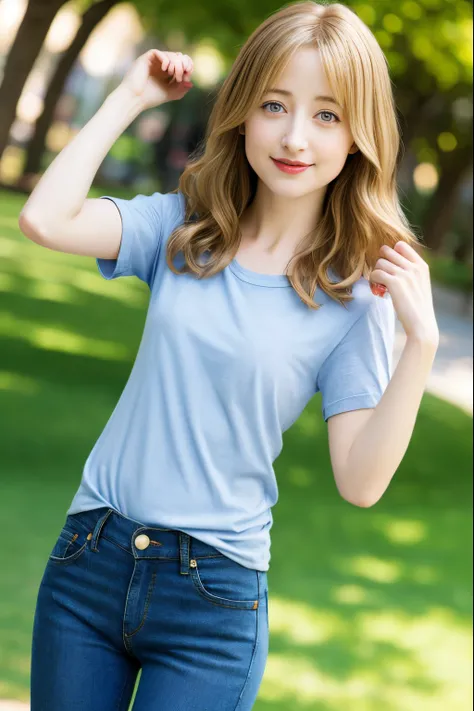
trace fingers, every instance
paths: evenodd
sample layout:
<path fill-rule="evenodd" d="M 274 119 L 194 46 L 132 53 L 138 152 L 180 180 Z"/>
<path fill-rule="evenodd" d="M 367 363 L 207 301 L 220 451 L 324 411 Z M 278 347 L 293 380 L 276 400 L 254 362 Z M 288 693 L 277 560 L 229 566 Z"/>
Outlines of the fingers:
<path fill-rule="evenodd" d="M 185 80 L 189 81 L 192 73 L 194 69 L 194 66 L 192 60 L 188 55 L 184 55 L 184 63 L 185 69 L 184 76 Z"/>
<path fill-rule="evenodd" d="M 178 83 L 180 83 L 184 79 L 188 81 L 191 73 L 193 69 L 193 64 L 191 59 L 188 55 L 184 55 L 180 52 L 176 52 L 174 56 L 170 63 L 173 66 L 172 71 L 168 70 Z"/>
<path fill-rule="evenodd" d="M 185 55 L 180 52 L 165 52 L 158 50 L 151 50 L 152 58 L 158 61 L 163 72 L 167 72 L 169 76 L 177 82 L 181 82 L 183 80 L 188 81 L 190 80 L 190 76 L 194 69 L 194 65 L 192 59 L 187 55 Z"/>

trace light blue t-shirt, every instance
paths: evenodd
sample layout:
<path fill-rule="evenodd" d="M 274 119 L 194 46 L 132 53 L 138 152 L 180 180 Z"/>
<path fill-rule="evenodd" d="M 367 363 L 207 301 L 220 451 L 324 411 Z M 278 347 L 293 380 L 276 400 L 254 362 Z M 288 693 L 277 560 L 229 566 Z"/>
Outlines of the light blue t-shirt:
<path fill-rule="evenodd" d="M 314 299 L 323 308 L 311 311 L 301 300 L 285 275 L 264 275 L 245 268 L 235 259 L 217 275 L 201 280 L 190 274 L 176 275 L 166 266 L 166 242 L 174 228 L 184 221 L 184 198 L 181 193 L 155 194 L 127 200 L 103 196 L 115 203 L 122 217 L 122 238 L 118 260 L 96 260 L 104 279 L 135 275 L 149 285 L 151 293 L 143 335 L 129 379 L 109 420 L 86 461 L 81 482 L 68 513 L 108 506 L 145 525 L 179 529 L 214 547 L 243 566 L 262 571 L 269 570 L 272 509 L 279 496 L 273 465 L 282 448 L 282 433 L 292 425 L 315 393 L 321 390 L 323 419 L 341 412 L 376 406 L 390 380 L 396 317 L 389 293 L 384 299 L 374 296 L 365 277 L 352 286 L 354 299 L 346 309 L 317 288 Z M 174 262 L 178 267 L 185 262 L 181 252 Z"/>

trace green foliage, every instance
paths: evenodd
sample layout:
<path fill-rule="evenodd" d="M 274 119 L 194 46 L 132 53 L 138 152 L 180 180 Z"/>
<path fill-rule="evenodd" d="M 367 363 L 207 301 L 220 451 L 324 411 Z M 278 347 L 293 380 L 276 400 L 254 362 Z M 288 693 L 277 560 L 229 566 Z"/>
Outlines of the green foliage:
<path fill-rule="evenodd" d="M 424 153 L 436 164 L 439 150 L 437 137 L 440 132 L 449 130 L 455 137 L 459 151 L 471 145 L 471 127 L 472 109 L 469 109 L 472 84 L 472 5 L 465 0 L 406 0 L 395 6 L 391 0 L 377 0 L 376 4 L 364 0 L 355 0 L 347 3 L 373 31 L 387 57 L 394 84 L 397 105 L 407 121 L 409 135 L 424 135 L 428 146 Z M 285 4 L 274 0 L 230 0 L 225 3 L 208 0 L 190 4 L 175 3 L 170 6 L 161 0 L 136 0 L 135 4 L 143 16 L 147 26 L 166 42 L 168 37 L 173 39 L 178 29 L 184 40 L 184 46 L 169 48 L 192 52 L 192 43 L 210 37 L 222 54 L 228 68 L 251 32 L 269 15 Z M 465 121 L 456 108 L 456 101 L 463 98 L 467 100 L 469 117 Z"/>
<path fill-rule="evenodd" d="M 384 498 L 372 509 L 353 508 L 338 495 L 331 471 L 326 428 L 322 420 L 320 396 L 315 396 L 297 422 L 284 434 L 284 448 L 275 465 L 281 499 L 275 508 L 270 573 L 270 656 L 256 711 L 443 711 L 469 708 L 472 604 L 471 583 L 472 417 L 428 393 L 424 396 L 412 443 Z M 25 197 L 0 194 L 1 303 L 0 316 L 0 411 L 6 413 L 0 431 L 3 476 L 0 503 L 0 539 L 7 541 L 22 528 L 13 545 L 0 546 L 0 690 L 3 697 L 28 700 L 31 633 L 37 592 L 47 560 L 79 482 L 84 461 L 108 419 L 129 376 L 145 320 L 148 291 L 138 280 L 122 279 L 113 284 L 100 278 L 92 259 L 57 253 L 32 244 L 18 232 L 17 218 Z"/>
<path fill-rule="evenodd" d="M 422 256 L 430 267 L 430 272 L 432 280 L 437 283 L 454 288 L 467 294 L 473 293 L 473 274 L 472 265 L 461 263 L 448 256 L 435 254 L 428 252 Z"/>
<path fill-rule="evenodd" d="M 346 4 L 357 13 L 376 35 L 384 50 L 389 50 L 390 62 L 394 76 L 400 76 L 411 65 L 420 63 L 424 72 L 432 78 L 440 91 L 447 91 L 461 84 L 472 85 L 472 5 L 464 0 L 407 0 L 394 7 L 392 0 L 379 0 L 375 3 L 370 3 L 365 0 L 355 0 Z M 251 0 L 229 0 L 225 3 L 219 3 L 214 0 L 203 0 L 198 3 L 177 3 L 170 5 L 160 0 L 136 0 L 135 4 L 150 28 L 155 28 L 159 36 L 165 38 L 169 32 L 180 29 L 190 43 L 206 37 L 212 37 L 226 58 L 233 58 L 250 33 L 270 14 L 286 4 L 272 0 L 261 0 L 257 3 Z M 417 76 L 409 75 L 409 81 L 417 83 Z"/>
<path fill-rule="evenodd" d="M 119 161 L 129 161 L 136 160 L 140 161 L 146 149 L 146 144 L 138 138 L 129 134 L 125 133 L 119 137 L 110 150 L 108 155 Z"/>
<path fill-rule="evenodd" d="M 410 0 L 402 3 L 394 9 L 393 3 L 386 0 L 381 0 L 369 6 L 365 0 L 355 0 L 350 6 L 365 21 L 376 35 L 382 47 L 387 53 L 393 76 L 402 79 L 405 71 L 416 65 L 419 69 L 416 75 L 410 73 L 404 78 L 419 90 L 428 89 L 433 84 L 441 92 L 448 92 L 462 84 L 467 86 L 472 85 L 472 8 L 469 2 L 445 0 Z"/>

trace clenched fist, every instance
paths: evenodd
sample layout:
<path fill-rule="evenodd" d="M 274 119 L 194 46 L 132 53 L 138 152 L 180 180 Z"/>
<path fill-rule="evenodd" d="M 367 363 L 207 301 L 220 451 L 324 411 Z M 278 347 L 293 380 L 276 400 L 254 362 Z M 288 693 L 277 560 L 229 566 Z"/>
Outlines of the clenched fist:
<path fill-rule="evenodd" d="M 177 52 L 169 52 L 152 49 L 136 59 L 127 72 L 121 84 L 123 88 L 142 100 L 144 109 L 152 108 L 167 102 L 180 99 L 194 86 L 190 80 L 194 67 L 192 59 L 187 55 Z"/>

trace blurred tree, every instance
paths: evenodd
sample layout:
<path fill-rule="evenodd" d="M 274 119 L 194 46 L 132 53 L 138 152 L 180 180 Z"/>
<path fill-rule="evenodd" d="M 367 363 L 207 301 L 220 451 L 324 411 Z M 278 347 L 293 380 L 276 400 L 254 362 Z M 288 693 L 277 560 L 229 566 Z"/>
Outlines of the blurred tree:
<path fill-rule="evenodd" d="M 438 171 L 439 182 L 426 207 L 421 227 L 425 243 L 434 251 L 440 250 L 453 219 L 461 184 L 468 177 L 472 159 L 472 58 L 472 4 L 464 0 L 404 0 L 395 9 L 391 0 L 380 0 L 370 6 L 365 0 L 355 0 L 352 6 L 359 16 L 370 26 L 386 55 L 393 80 L 395 97 L 398 110 L 404 150 L 415 155 L 416 161 L 432 163 Z M 410 188 L 416 189 L 412 177 Z"/>
<path fill-rule="evenodd" d="M 60 98 L 69 74 L 91 33 L 109 12 L 121 0 L 101 0 L 87 8 L 82 15 L 81 22 L 76 34 L 68 48 L 64 51 L 58 61 L 47 89 L 44 99 L 43 110 L 36 122 L 34 132 L 27 148 L 27 153 L 22 175 L 19 182 L 20 186 L 28 187 L 32 178 L 40 171 L 42 158 L 45 148 L 47 134 L 53 120 L 56 106 Z"/>
<path fill-rule="evenodd" d="M 225 60 L 228 69 L 238 53 L 240 46 L 265 16 L 278 7 L 278 3 L 273 0 L 260 0 L 256 3 L 249 0 L 228 0 L 224 3 L 216 3 L 216 0 L 202 0 L 198 3 L 169 3 L 164 0 L 134 0 L 134 4 L 141 15 L 144 26 L 152 34 L 159 29 L 159 36 L 173 41 L 173 46 L 168 47 L 170 51 L 188 51 L 184 47 L 204 39 L 211 42 L 218 48 Z M 181 40 L 182 46 L 178 46 Z"/>
<path fill-rule="evenodd" d="M 449 230 L 453 220 L 456 209 L 459 203 L 459 192 L 464 179 L 469 177 L 472 172 L 472 158 L 469 153 L 458 151 L 455 156 L 456 160 L 449 160 L 443 161 L 441 176 L 436 190 L 429 204 L 423 223 L 425 242 L 430 249 L 438 252 L 442 250 L 445 237 Z M 470 253 L 469 245 L 465 243 L 463 249 L 458 252 L 458 259 L 460 262 L 462 256 L 468 257 Z"/>
<path fill-rule="evenodd" d="M 411 163 L 414 152 L 415 162 L 432 162 L 438 172 L 440 182 L 429 200 L 421 227 L 427 244 L 434 250 L 440 249 L 455 212 L 459 190 L 472 165 L 472 111 L 465 109 L 472 95 L 472 4 L 464 0 L 402 0 L 395 8 L 391 0 L 378 0 L 376 4 L 363 0 L 353 0 L 348 4 L 373 31 L 387 58 L 392 78 L 402 139 L 402 151 L 406 151 Z M 140 4 L 145 20 L 152 26 L 158 23 L 163 36 L 175 37 L 174 29 L 180 28 L 187 43 L 210 37 L 230 65 L 243 42 L 262 20 L 281 6 L 280 0 L 229 0 L 216 11 L 213 0 L 208 0 L 187 6 L 185 12 L 178 6 L 163 7 L 165 3 L 154 0 L 142 0 Z M 459 254 L 469 254 L 470 250 L 465 247 Z M 411 175 L 411 189 L 416 189 Z M 461 102 L 465 111 L 458 111 Z"/>
<path fill-rule="evenodd" d="M 392 0 L 378 0 L 377 4 L 364 0 L 352 0 L 348 4 L 373 31 L 387 58 L 393 82 L 404 148 L 410 163 L 431 162 L 438 171 L 439 183 L 424 213 L 422 229 L 429 245 L 436 249 L 440 248 L 454 212 L 459 188 L 469 170 L 472 120 L 472 4 L 466 0 L 403 0 L 394 8 Z M 246 39 L 264 18 L 281 6 L 281 0 L 228 0 L 217 8 L 215 0 L 202 0 L 198 3 L 167 3 L 163 0 L 133 0 L 147 31 L 156 38 L 157 29 L 165 47 L 168 41 L 171 49 L 192 52 L 193 44 L 204 39 L 213 43 L 222 54 L 228 69 Z M 7 60 L 3 82 L 0 88 L 0 158 L 6 144 L 10 128 L 15 116 L 16 105 L 26 79 L 54 16 L 66 0 L 29 0 L 28 8 Z M 62 57 L 63 64 L 48 91 L 48 109 L 38 122 L 38 136 L 43 133 L 43 143 L 53 112 L 57 92 L 74 52 L 72 45 L 69 59 Z M 75 41 L 85 43 L 87 39 L 87 25 L 83 24 Z M 24 170 L 38 167 L 39 137 L 37 155 Z M 77 0 L 87 10 L 92 0 Z M 416 190 L 410 168 L 411 189 Z M 99 0 L 89 9 L 102 4 L 106 0 Z"/>
<path fill-rule="evenodd" d="M 438 172 L 438 183 L 429 200 L 422 219 L 422 228 L 425 244 L 435 252 L 442 252 L 455 217 L 456 211 L 460 205 L 460 193 L 472 173 L 472 148 L 471 121 L 457 121 L 453 109 L 456 99 L 449 100 L 449 96 L 442 95 L 442 105 L 432 112 L 430 118 L 425 115 L 424 130 L 421 137 L 416 137 L 412 144 L 420 162 L 426 161 L 434 164 Z M 470 249 L 466 243 L 465 249 L 459 252 L 459 256 L 464 255 L 468 260 Z M 465 242 L 468 238 L 472 242 L 472 229 L 466 235 L 458 237 Z"/>
<path fill-rule="evenodd" d="M 205 134 L 209 117 L 217 92 L 216 86 L 208 91 L 196 86 L 180 102 L 172 102 L 169 106 L 169 122 L 163 135 L 154 147 L 155 168 L 160 180 L 162 191 L 168 192 L 176 187 L 180 176 L 191 154 L 200 154 L 204 147 Z"/>
<path fill-rule="evenodd" d="M 8 55 L 4 69 L 3 79 L 0 88 L 0 160 L 7 145 L 10 129 L 16 115 L 16 108 L 22 92 L 24 85 L 40 51 L 54 17 L 67 0 L 29 0 L 26 11 Z"/>

